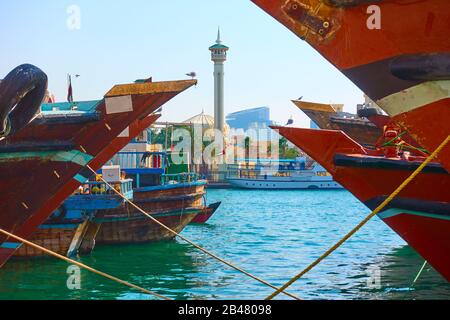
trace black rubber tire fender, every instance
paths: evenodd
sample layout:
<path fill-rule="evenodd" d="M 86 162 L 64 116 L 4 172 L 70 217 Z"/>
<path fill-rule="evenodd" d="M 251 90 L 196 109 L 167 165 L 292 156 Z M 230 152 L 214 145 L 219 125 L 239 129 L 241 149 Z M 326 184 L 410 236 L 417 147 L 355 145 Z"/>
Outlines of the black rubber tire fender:
<path fill-rule="evenodd" d="M 358 116 L 362 118 L 367 118 L 367 119 L 373 116 L 374 116 L 382 114 L 375 108 L 364 108 L 357 111 Z"/>
<path fill-rule="evenodd" d="M 47 91 L 48 79 L 46 74 L 40 69 L 35 66 L 28 64 L 24 64 L 17 67 L 8 74 L 0 83 L 0 136 L 4 137 L 12 135 L 20 130 L 30 122 L 38 112 Z"/>

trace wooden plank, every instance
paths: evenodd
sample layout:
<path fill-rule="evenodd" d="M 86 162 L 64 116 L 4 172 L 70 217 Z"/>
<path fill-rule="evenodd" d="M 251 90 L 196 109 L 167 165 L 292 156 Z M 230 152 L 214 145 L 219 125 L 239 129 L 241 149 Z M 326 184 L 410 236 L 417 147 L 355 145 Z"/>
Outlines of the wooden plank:
<path fill-rule="evenodd" d="M 89 225 L 89 220 L 87 220 L 80 224 L 75 233 L 72 239 L 71 243 L 67 252 L 67 256 L 69 257 L 75 255 L 78 251 L 79 248 L 88 229 Z"/>
<path fill-rule="evenodd" d="M 84 237 L 78 249 L 80 253 L 87 254 L 91 253 L 95 246 L 96 242 L 96 238 L 99 231 L 101 227 L 101 224 L 98 224 L 91 221 L 89 221 L 89 226 L 88 224 L 87 230 Z"/>

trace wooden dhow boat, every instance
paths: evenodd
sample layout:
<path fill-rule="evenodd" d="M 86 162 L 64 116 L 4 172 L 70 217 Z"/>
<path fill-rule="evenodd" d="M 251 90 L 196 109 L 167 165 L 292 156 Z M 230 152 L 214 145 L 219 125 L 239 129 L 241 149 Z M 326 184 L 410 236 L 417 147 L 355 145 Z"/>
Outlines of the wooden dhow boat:
<path fill-rule="evenodd" d="M 450 116 L 450 42 L 448 38 L 450 15 L 450 2 L 446 0 L 413 1 L 407 0 L 251 0 L 312 46 L 352 81 L 395 121 L 408 131 L 417 143 L 432 152 L 450 135 Z M 450 173 L 450 144 L 441 152 L 438 159 Z"/>
<path fill-rule="evenodd" d="M 123 197 L 119 196 L 103 182 L 95 181 L 90 181 L 84 184 L 57 209 L 31 236 L 30 241 L 64 256 L 70 257 L 80 253 L 85 254 L 89 253 L 94 249 L 98 228 L 92 221 L 98 211 L 117 208 L 125 204 L 126 199 L 133 200 L 133 181 L 128 179 L 112 182 L 116 190 L 120 190 Z M 126 132 L 115 138 L 91 163 L 94 170 L 98 169 L 98 166 L 110 159 L 133 139 L 159 119 L 160 114 L 153 114 L 143 119 L 138 119 L 130 125 Z M 46 256 L 45 252 L 26 246 L 21 246 L 14 254 L 14 258 L 34 258 Z M 67 104 L 46 104 L 42 106 L 42 110 L 63 109 L 67 108 Z"/>
<path fill-rule="evenodd" d="M 56 110 L 51 114 L 42 114 L 34 116 L 40 105 L 40 99 L 34 109 L 30 107 L 18 117 L 19 104 L 10 112 L 3 115 L 13 120 L 6 123 L 0 146 L 0 192 L 0 228 L 24 238 L 29 239 L 37 229 L 82 183 L 86 182 L 91 173 L 87 166 L 91 165 L 96 156 L 118 136 L 124 133 L 136 119 L 142 119 L 159 108 L 162 104 L 197 82 L 189 81 L 161 82 L 118 85 L 112 88 L 101 101 L 87 105 L 87 109 L 74 112 L 63 112 Z M 15 70 L 0 83 L 0 101 L 8 104 L 6 110 L 20 101 L 25 105 L 29 105 L 32 94 L 38 90 L 46 92 L 46 77 L 43 77 L 45 84 L 40 86 L 26 78 L 31 72 L 22 70 L 22 79 L 27 80 L 23 88 L 15 89 L 14 85 L 21 82 L 16 79 L 19 71 Z M 22 244 L 16 241 L 0 235 L 0 267 L 4 264 Z M 30 123 L 23 118 L 33 119 Z M 74 110 L 79 106 L 73 105 Z"/>
<path fill-rule="evenodd" d="M 146 167 L 122 169 L 128 176 L 132 176 L 136 184 L 134 191 L 133 203 L 164 225 L 179 233 L 189 224 L 204 210 L 203 199 L 205 192 L 206 181 L 199 180 L 197 174 L 179 174 L 165 175 Z M 97 245 L 107 244 L 146 243 L 173 239 L 176 235 L 155 222 L 127 202 L 124 207 L 108 210 L 100 210 L 93 221 L 98 225 L 99 229 L 96 239 Z M 154 155 L 150 153 L 136 154 L 137 158 L 144 159 Z M 128 151 L 125 156 L 131 156 Z M 125 155 L 119 153 L 118 157 Z M 161 161 L 162 165 L 164 166 L 164 160 Z M 141 164 L 148 162 L 144 160 Z"/>
<path fill-rule="evenodd" d="M 331 104 L 325 104 L 296 100 L 292 102 L 311 119 L 320 129 L 333 130 L 340 130 L 344 132 L 356 141 L 365 146 L 375 146 L 379 137 L 382 136 L 383 130 L 366 118 L 360 117 L 358 115 L 347 113 L 337 109 Z"/>
<path fill-rule="evenodd" d="M 331 130 L 339 130 L 344 132 L 353 139 L 363 146 L 374 149 L 380 147 L 380 141 L 390 126 L 396 126 L 396 122 L 386 115 L 380 112 L 379 108 L 364 105 L 358 110 L 357 114 L 353 114 L 341 111 L 336 109 L 335 105 L 329 104 L 324 104 L 295 100 L 294 104 L 308 116 L 320 129 Z M 407 132 L 402 132 L 400 137 L 403 143 L 404 148 L 411 152 L 416 153 L 423 154 L 426 150 L 421 147 Z"/>
<path fill-rule="evenodd" d="M 87 232 L 90 228 L 94 217 L 97 211 L 116 208 L 124 205 L 126 199 L 132 199 L 133 192 L 132 187 L 132 179 L 117 181 L 113 187 L 120 191 L 124 198 L 119 196 L 104 183 L 94 181 L 85 183 L 56 210 L 44 224 L 40 225 L 30 238 L 30 241 L 45 248 L 64 256 L 70 257 L 76 255 L 81 251 L 84 253 L 91 252 L 95 244 L 95 232 Z M 47 256 L 43 251 L 27 246 L 21 246 L 14 254 L 13 258 L 35 258 Z M 80 246 L 84 244 L 83 248 Z"/>
<path fill-rule="evenodd" d="M 164 225 L 179 233 L 200 213 L 204 212 L 203 198 L 205 194 L 206 181 L 199 180 L 197 174 L 165 174 L 167 154 L 163 152 L 132 152 L 122 151 L 112 158 L 111 163 L 120 168 L 125 176 L 133 180 L 133 203 Z M 175 234 L 153 221 L 134 206 L 127 202 L 123 206 L 108 210 L 99 210 L 92 221 L 87 232 L 95 235 L 95 245 L 112 244 L 145 243 L 174 239 Z M 92 249 L 94 244 L 82 242 L 81 246 L 83 253 Z"/>
<path fill-rule="evenodd" d="M 376 208 L 406 180 L 424 161 L 423 157 L 395 154 L 391 153 L 389 157 L 382 153 L 365 148 L 342 132 L 338 131 L 304 129 L 285 127 L 276 127 L 280 134 L 288 139 L 320 163 L 333 175 L 334 179 L 340 183 L 351 192 L 362 202 L 372 210 Z M 428 165 L 420 175 L 414 180 L 379 214 L 380 218 L 426 259 L 426 260 L 450 282 L 450 203 L 450 176 L 440 163 L 435 162 Z"/>

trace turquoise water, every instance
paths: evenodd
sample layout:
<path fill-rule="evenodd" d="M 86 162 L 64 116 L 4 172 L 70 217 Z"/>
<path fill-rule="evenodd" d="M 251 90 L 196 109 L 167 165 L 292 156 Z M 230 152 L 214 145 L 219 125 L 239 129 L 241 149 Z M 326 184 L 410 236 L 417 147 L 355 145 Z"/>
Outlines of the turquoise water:
<path fill-rule="evenodd" d="M 202 226 L 188 226 L 183 235 L 250 272 L 277 286 L 282 284 L 300 271 L 356 225 L 369 211 L 347 191 L 269 191 L 209 190 L 208 202 L 222 201 L 223 205 L 209 224 Z M 376 217 L 352 239 L 310 273 L 288 290 L 305 299 L 448 299 L 450 295 L 450 285 L 431 268 L 427 267 L 414 287 L 412 283 L 424 261 Z M 79 259 L 84 263 L 128 281 L 176 299 L 262 299 L 271 293 L 271 289 L 221 264 L 181 241 L 177 240 L 155 244 L 100 247 L 91 255 Z M 72 291 L 67 288 L 67 264 L 50 258 L 31 261 L 12 261 L 0 270 L 0 299 L 154 299 L 86 271 L 81 271 L 81 289 Z M 377 270 L 381 270 L 380 287 L 368 286 L 368 270 Z"/>

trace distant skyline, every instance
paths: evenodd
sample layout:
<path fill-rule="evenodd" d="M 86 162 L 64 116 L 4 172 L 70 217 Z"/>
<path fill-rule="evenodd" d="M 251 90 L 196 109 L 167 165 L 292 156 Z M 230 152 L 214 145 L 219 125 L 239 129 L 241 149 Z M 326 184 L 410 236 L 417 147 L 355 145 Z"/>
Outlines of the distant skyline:
<path fill-rule="evenodd" d="M 58 101 L 65 101 L 67 94 L 67 74 L 80 74 L 79 78 L 73 77 L 74 100 L 89 100 L 100 99 L 114 84 L 129 82 L 151 76 L 157 81 L 187 79 L 186 73 L 196 72 L 199 85 L 178 96 L 164 107 L 163 121 L 182 121 L 204 111 L 213 115 L 213 66 L 208 48 L 215 42 L 219 25 L 223 43 L 231 48 L 225 68 L 225 114 L 244 109 L 265 106 L 271 109 L 272 120 L 284 125 L 292 115 L 297 126 L 309 126 L 309 119 L 289 101 L 303 96 L 304 100 L 325 103 L 345 103 L 345 111 L 354 112 L 357 104 L 363 102 L 363 93 L 314 50 L 249 1 L 235 0 L 224 1 L 212 0 L 174 0 L 170 1 L 152 0 L 83 0 L 77 1 L 19 0 L 12 2 L 2 2 L 0 13 L 0 38 L 2 42 L 0 53 L 0 79 L 16 66 L 23 63 L 32 63 L 44 70 L 49 77 L 49 88 Z M 67 23 L 74 12 L 67 9 L 74 5 L 81 10 L 80 29 L 70 30 Z"/>

